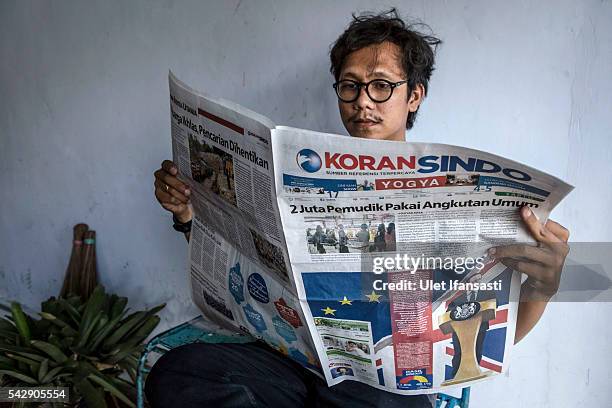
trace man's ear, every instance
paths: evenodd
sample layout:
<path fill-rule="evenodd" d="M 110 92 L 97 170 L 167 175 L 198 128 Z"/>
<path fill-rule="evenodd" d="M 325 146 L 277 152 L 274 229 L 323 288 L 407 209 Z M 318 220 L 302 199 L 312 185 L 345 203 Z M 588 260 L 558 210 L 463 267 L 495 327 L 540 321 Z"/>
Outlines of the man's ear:
<path fill-rule="evenodd" d="M 425 96 L 425 90 L 423 85 L 420 82 L 412 91 L 410 97 L 408 101 L 409 109 L 410 112 L 416 112 Z"/>

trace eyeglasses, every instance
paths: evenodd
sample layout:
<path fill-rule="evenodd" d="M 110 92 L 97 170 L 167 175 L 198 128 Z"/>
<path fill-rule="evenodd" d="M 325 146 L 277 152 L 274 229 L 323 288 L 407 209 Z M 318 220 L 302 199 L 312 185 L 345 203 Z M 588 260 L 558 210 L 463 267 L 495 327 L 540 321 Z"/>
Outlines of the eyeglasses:
<path fill-rule="evenodd" d="M 333 86 L 339 99 L 344 102 L 350 103 L 358 99 L 362 87 L 365 88 L 366 93 L 371 100 L 377 103 L 385 102 L 390 99 L 396 87 L 408 82 L 407 80 L 400 81 L 395 83 L 384 79 L 376 79 L 366 83 L 349 80 L 344 80 L 334 83 Z"/>

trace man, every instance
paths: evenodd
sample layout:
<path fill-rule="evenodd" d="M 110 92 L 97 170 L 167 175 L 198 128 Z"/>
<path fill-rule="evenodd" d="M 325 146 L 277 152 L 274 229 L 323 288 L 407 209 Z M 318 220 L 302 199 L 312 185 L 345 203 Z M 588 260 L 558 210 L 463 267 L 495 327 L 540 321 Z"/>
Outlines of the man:
<path fill-rule="evenodd" d="M 360 245 L 361 252 L 366 254 L 369 250 L 370 238 L 370 234 L 368 230 L 368 225 L 364 223 L 365 224 L 361 224 L 360 229 L 356 234 L 356 238 Z"/>
<path fill-rule="evenodd" d="M 345 232 L 342 224 L 338 224 L 338 235 L 339 253 L 349 253 L 348 244 L 348 238 L 346 232 Z"/>
<path fill-rule="evenodd" d="M 403 396 L 387 392 L 350 380 L 330 388 L 292 361 L 261 344 L 252 343 L 247 345 L 211 345 L 197 344 L 181 347 L 164 355 L 153 368 L 146 386 L 147 395 L 153 407 L 180 406 L 214 406 L 219 407 L 276 406 L 431 407 L 431 396 Z M 437 38 L 421 34 L 407 26 L 393 9 L 387 13 L 355 17 L 347 29 L 336 41 L 330 53 L 340 116 L 350 136 L 372 139 L 404 141 L 406 129 L 412 128 L 420 105 L 427 93 L 429 79 L 433 70 L 435 48 L 440 42 Z M 522 208 L 521 216 L 527 228 L 538 243 L 537 247 L 519 244 L 494 248 L 489 254 L 509 266 L 528 275 L 522 289 L 515 340 L 520 341 L 539 320 L 550 297 L 556 293 L 567 249 L 568 230 L 551 220 L 542 226 L 528 208 Z M 181 229 L 192 217 L 188 189 L 176 178 L 177 170 L 173 162 L 165 161 L 155 173 L 155 194 L 162 207 L 173 213 L 176 228 Z"/>
<path fill-rule="evenodd" d="M 323 232 L 322 226 L 321 225 L 317 225 L 316 227 L 316 231 L 313 237 L 313 245 L 314 243 L 316 249 L 319 254 L 325 254 L 326 252 L 324 246 L 324 241 L 326 240 L 326 236 Z"/>

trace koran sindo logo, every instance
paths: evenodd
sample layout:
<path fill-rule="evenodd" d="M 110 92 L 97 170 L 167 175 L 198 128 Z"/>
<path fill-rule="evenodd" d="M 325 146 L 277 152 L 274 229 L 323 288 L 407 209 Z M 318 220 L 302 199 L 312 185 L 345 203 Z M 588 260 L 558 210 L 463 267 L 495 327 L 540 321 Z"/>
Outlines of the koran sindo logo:
<path fill-rule="evenodd" d="M 302 149 L 297 153 L 296 157 L 296 161 L 299 167 L 305 171 L 311 173 L 317 172 L 322 166 L 322 161 L 320 156 L 314 151 L 310 149 Z"/>

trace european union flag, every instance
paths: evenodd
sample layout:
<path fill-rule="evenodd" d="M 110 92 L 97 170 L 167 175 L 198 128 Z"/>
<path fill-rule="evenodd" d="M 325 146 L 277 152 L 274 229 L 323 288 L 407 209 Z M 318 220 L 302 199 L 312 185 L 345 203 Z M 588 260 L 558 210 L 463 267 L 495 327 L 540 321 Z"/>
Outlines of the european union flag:
<path fill-rule="evenodd" d="M 387 291 L 373 289 L 372 282 L 376 279 L 381 279 L 382 275 L 367 274 L 362 272 L 318 272 L 314 273 L 303 273 L 302 277 L 308 302 L 313 317 L 320 317 L 364 321 L 371 322 L 373 341 L 375 345 L 381 338 L 391 335 L 391 324 L 389 299 Z"/>

